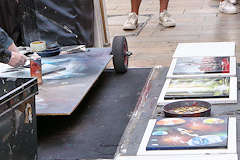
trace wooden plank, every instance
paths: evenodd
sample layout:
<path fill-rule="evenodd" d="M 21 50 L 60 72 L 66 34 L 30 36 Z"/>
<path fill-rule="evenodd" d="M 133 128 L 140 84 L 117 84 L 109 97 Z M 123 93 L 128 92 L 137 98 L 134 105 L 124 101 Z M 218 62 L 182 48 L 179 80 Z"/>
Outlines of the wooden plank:
<path fill-rule="evenodd" d="M 108 29 L 107 24 L 108 26 L 106 18 L 106 14 L 105 11 L 106 13 L 105 4 L 105 0 L 99 0 L 100 7 L 102 19 L 103 24 L 102 22 L 104 32 L 104 36 L 105 44 L 108 44 L 109 42 Z"/>

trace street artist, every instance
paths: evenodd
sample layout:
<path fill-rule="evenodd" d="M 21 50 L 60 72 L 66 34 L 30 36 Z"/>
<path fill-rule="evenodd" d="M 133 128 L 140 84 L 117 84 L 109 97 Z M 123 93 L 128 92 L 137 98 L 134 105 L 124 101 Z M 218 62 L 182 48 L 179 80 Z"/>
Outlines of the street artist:
<path fill-rule="evenodd" d="M 19 53 L 18 49 L 13 41 L 4 30 L 0 27 L 0 62 L 3 63 L 7 64 L 14 67 L 17 67 L 25 64 L 26 60 L 26 56 L 22 54 Z"/>

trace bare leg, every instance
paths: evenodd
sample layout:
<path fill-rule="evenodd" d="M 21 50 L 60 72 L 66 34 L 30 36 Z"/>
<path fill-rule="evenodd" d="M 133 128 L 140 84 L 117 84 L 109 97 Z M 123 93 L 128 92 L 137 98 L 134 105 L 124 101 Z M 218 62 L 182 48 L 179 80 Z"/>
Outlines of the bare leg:
<path fill-rule="evenodd" d="M 167 10 L 168 6 L 168 4 L 169 0 L 160 0 L 160 12 L 164 12 L 162 11 Z"/>
<path fill-rule="evenodd" d="M 131 12 L 135 12 L 138 16 L 139 9 L 141 2 L 141 0 L 131 0 Z"/>

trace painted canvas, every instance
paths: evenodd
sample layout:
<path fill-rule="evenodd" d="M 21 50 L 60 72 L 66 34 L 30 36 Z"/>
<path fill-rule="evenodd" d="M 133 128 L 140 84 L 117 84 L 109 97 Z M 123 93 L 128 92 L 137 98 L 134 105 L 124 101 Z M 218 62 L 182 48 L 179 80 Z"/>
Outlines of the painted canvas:
<path fill-rule="evenodd" d="M 153 129 L 147 145 L 146 150 L 166 150 L 187 149 L 194 149 L 223 148 L 227 148 L 228 136 L 228 117 L 187 117 L 185 118 L 161 118 L 157 120 Z"/>
<path fill-rule="evenodd" d="M 180 79 L 181 78 L 171 79 L 171 80 L 166 93 L 164 97 L 165 100 L 174 99 L 178 99 L 199 98 L 228 98 L 229 96 L 230 82 L 230 78 L 228 77 L 220 77 L 218 78 L 196 78 L 190 79 L 192 78 Z"/>
<path fill-rule="evenodd" d="M 178 58 L 176 64 L 175 69 L 174 67 L 173 75 L 180 75 L 199 74 L 204 74 L 223 73 L 229 73 L 230 71 L 230 57 L 186 57 L 184 58 Z"/>

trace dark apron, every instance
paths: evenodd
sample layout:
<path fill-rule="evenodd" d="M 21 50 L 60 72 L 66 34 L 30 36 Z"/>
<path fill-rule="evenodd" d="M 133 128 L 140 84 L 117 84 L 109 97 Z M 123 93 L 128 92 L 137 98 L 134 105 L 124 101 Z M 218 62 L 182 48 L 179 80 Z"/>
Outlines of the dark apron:
<path fill-rule="evenodd" d="M 19 11 L 18 4 L 16 1 L 17 0 L 0 0 L 0 27 L 2 27 L 14 41 L 16 44 L 17 45 L 22 45 L 21 34 L 20 19 L 21 15 Z"/>
<path fill-rule="evenodd" d="M 92 47 L 94 43 L 94 11 L 93 0 L 19 0 L 19 4 L 14 0 L 0 0 L 0 25 L 9 35 L 14 40 L 17 45 L 29 45 L 33 41 L 39 40 L 43 40 L 47 42 L 53 42 L 57 41 L 62 46 L 82 44 Z"/>
<path fill-rule="evenodd" d="M 40 36 L 40 40 L 44 40 L 48 42 L 53 42 L 57 41 L 60 45 L 65 46 L 71 45 L 84 44 L 88 46 L 88 47 L 92 47 L 94 42 L 94 11 L 93 0 L 34 0 L 36 13 L 36 22 L 37 30 Z"/>

